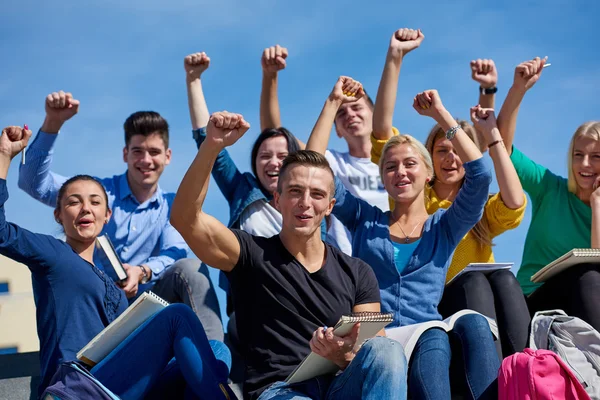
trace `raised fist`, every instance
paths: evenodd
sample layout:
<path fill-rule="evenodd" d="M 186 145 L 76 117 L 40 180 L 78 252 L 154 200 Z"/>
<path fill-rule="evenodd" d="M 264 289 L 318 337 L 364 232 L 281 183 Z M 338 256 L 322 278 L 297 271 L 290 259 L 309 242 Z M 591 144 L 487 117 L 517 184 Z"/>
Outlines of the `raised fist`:
<path fill-rule="evenodd" d="M 442 102 L 437 90 L 428 90 L 418 94 L 414 97 L 413 104 L 413 108 L 421 115 L 428 116 L 434 118 L 438 116 L 444 109 Z"/>
<path fill-rule="evenodd" d="M 210 59 L 204 51 L 199 53 L 194 53 L 189 55 L 184 58 L 184 67 L 188 79 L 191 80 L 199 79 L 202 73 L 208 68 L 210 63 Z"/>
<path fill-rule="evenodd" d="M 264 49 L 263 54 L 261 59 L 261 63 L 262 67 L 265 72 L 275 73 L 286 68 L 286 59 L 288 55 L 288 49 L 277 45 Z"/>
<path fill-rule="evenodd" d="M 411 51 L 419 47 L 424 38 L 424 36 L 420 29 L 418 30 L 410 29 L 406 28 L 402 28 L 394 32 L 390 41 L 390 51 L 394 53 L 394 55 L 401 57 L 405 55 Z"/>
<path fill-rule="evenodd" d="M 27 145 L 28 141 L 32 134 L 32 131 L 18 126 L 10 126 L 3 129 L 0 138 L 0 154 L 7 156 L 11 159 L 23 150 Z"/>
<path fill-rule="evenodd" d="M 349 77 L 342 76 L 338 78 L 338 79 L 330 95 L 330 99 L 340 101 L 343 103 L 347 103 L 354 102 L 361 98 L 364 94 L 364 91 L 360 82 L 356 81 Z"/>
<path fill-rule="evenodd" d="M 471 120 L 478 131 L 484 134 L 488 143 L 493 141 L 492 132 L 497 126 L 495 114 L 493 109 L 489 108 L 483 108 L 479 105 L 470 108 L 470 112 Z"/>
<path fill-rule="evenodd" d="M 225 147 L 233 145 L 250 127 L 249 123 L 245 121 L 242 115 L 228 112 L 226 111 L 213 113 L 210 118 L 207 127 L 207 140 L 221 147 Z"/>
<path fill-rule="evenodd" d="M 46 118 L 62 124 L 78 113 L 80 103 L 78 100 L 74 99 L 71 93 L 66 93 L 62 91 L 57 92 L 53 92 L 46 97 L 45 108 L 46 114 Z"/>
<path fill-rule="evenodd" d="M 479 59 L 470 61 L 470 65 L 472 73 L 472 79 L 480 84 L 481 88 L 491 88 L 497 86 L 498 77 L 496 68 L 493 60 L 489 59 Z"/>
<path fill-rule="evenodd" d="M 547 61 L 547 57 L 540 59 L 540 57 L 537 57 L 532 60 L 524 62 L 520 64 L 516 67 L 514 77 L 514 81 L 513 85 L 518 88 L 523 90 L 527 90 L 531 88 L 537 82 L 540 77 L 543 70 L 544 65 Z"/>

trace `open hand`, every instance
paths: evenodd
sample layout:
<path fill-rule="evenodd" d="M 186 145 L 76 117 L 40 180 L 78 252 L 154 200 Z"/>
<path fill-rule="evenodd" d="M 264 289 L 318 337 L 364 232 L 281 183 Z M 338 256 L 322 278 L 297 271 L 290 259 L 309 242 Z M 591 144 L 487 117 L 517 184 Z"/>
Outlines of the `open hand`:
<path fill-rule="evenodd" d="M 355 355 L 353 351 L 357 341 L 360 329 L 360 323 L 357 323 L 352 329 L 348 335 L 341 337 L 334 335 L 332 327 L 325 330 L 321 327 L 314 332 L 310 344 L 311 351 L 333 362 L 343 369 L 350 363 Z"/>
<path fill-rule="evenodd" d="M 210 118 L 207 127 L 207 140 L 221 147 L 226 147 L 232 145 L 239 140 L 250 127 L 249 123 L 245 121 L 242 115 L 228 112 L 226 111 L 213 113 Z"/>
<path fill-rule="evenodd" d="M 184 67 L 188 80 L 194 80 L 199 79 L 202 73 L 207 70 L 210 64 L 210 59 L 205 52 L 200 52 L 198 53 L 194 53 L 189 55 L 184 58 Z"/>

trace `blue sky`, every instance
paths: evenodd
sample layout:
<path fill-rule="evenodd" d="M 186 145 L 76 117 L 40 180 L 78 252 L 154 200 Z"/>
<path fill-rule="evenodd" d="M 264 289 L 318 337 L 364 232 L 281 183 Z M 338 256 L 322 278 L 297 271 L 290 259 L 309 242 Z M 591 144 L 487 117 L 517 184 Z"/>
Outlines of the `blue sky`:
<path fill-rule="evenodd" d="M 42 2 L 3 2 L 0 47 L 3 56 L 0 86 L 0 126 L 27 124 L 36 132 L 44 118 L 44 96 L 55 90 L 71 91 L 81 102 L 80 113 L 65 125 L 57 143 L 52 170 L 65 175 L 85 173 L 106 177 L 126 170 L 120 153 L 123 146 L 122 124 L 128 115 L 137 110 L 156 110 L 166 117 L 171 127 L 172 162 L 161 179 L 163 189 L 174 192 L 196 152 L 188 116 L 182 59 L 191 52 L 206 51 L 211 58 L 211 66 L 202 79 L 210 111 L 226 110 L 242 113 L 253 127 L 231 151 L 241 170 L 249 170 L 249 149 L 259 131 L 258 108 L 261 75 L 260 56 L 263 48 L 277 43 L 289 49 L 288 68 L 280 75 L 280 96 L 283 124 L 305 141 L 337 76 L 348 75 L 362 82 L 374 98 L 391 34 L 400 27 L 421 28 L 426 36 L 422 46 L 407 57 L 402 70 L 394 123 L 403 132 L 424 139 L 433 122 L 416 114 L 411 107 L 414 94 L 431 87 L 439 90 L 445 106 L 455 115 L 467 119 L 468 107 L 477 103 L 477 84 L 470 80 L 469 60 L 476 58 L 494 58 L 499 72 L 498 110 L 511 83 L 515 65 L 529 58 L 548 55 L 552 64 L 526 98 L 522 107 L 515 144 L 531 157 L 559 174 L 566 175 L 566 153 L 572 132 L 584 121 L 600 118 L 600 54 L 598 50 L 600 35 L 596 27 L 600 8 L 599 2 L 558 0 L 519 2 L 444 1 L 416 2 L 352 1 L 306 1 L 293 3 L 271 0 L 247 1 L 236 0 L 202 1 L 117 0 Z M 59 233 L 50 209 L 30 198 L 16 187 L 18 169 L 15 161 L 9 173 L 10 199 L 6 205 L 7 219 L 32 230 L 52 234 Z M 530 216 L 530 211 L 520 227 L 496 239 L 496 260 L 519 263 Z M 215 184 L 209 192 L 206 210 L 226 223 L 228 211 Z M 343 150 L 347 145 L 333 134 L 331 147 Z"/>

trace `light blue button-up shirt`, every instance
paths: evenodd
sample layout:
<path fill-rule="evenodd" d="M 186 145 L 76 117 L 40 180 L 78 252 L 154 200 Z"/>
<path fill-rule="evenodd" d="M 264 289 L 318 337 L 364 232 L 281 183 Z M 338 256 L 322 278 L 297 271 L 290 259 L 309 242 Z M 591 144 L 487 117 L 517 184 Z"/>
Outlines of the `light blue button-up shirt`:
<path fill-rule="evenodd" d="M 107 178 L 97 178 L 104 186 L 107 192 L 109 204 L 113 214 L 102 232 L 108 234 L 122 262 L 132 265 L 146 264 L 152 271 L 152 281 L 158 280 L 167 267 L 177 260 L 187 256 L 188 247 L 181 235 L 173 228 L 169 221 L 171 206 L 175 193 L 164 193 L 159 187 L 152 197 L 141 204 L 136 200 L 129 187 L 126 173 Z M 59 135 L 40 132 L 28 147 L 26 163 L 20 166 L 18 184 L 21 189 L 44 204 L 55 207 L 59 189 L 68 178 L 50 171 L 54 143 Z M 142 286 L 140 292 L 146 288 Z"/>

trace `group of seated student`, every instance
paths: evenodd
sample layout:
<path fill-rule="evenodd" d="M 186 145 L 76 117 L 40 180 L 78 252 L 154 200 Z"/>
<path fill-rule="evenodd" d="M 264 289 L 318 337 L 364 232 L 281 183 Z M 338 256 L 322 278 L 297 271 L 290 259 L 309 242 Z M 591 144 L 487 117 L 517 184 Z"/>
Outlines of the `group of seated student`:
<path fill-rule="evenodd" d="M 135 112 L 124 122 L 126 173 L 102 180 L 85 174 L 66 178 L 50 172 L 53 146 L 64 123 L 78 112 L 79 103 L 70 93 L 56 92 L 46 98 L 46 119 L 29 147 L 30 130 L 13 126 L 3 129 L 0 141 L 0 252 L 30 268 L 36 303 L 43 393 L 61 362 L 75 359 L 77 352 L 124 311 L 137 294 L 150 289 L 173 304 L 153 316 L 90 371 L 101 382 L 122 399 L 163 398 L 235 399 L 227 383 L 231 360 L 207 266 L 221 270 L 229 283 L 231 321 L 235 321 L 236 344 L 245 364 L 244 398 L 255 399 L 447 399 L 456 392 L 473 399 L 497 399 L 497 376 L 501 358 L 526 348 L 531 315 L 537 311 L 560 308 L 600 329 L 600 267 L 589 264 L 574 266 L 540 285 L 529 282 L 534 272 L 573 248 L 600 248 L 600 121 L 586 122 L 575 131 L 568 152 L 568 179 L 555 175 L 512 146 L 518 111 L 524 95 L 540 79 L 546 59 L 536 58 L 516 66 L 514 80 L 496 120 L 494 102 L 497 73 L 492 60 L 471 61 L 472 78 L 480 85 L 479 104 L 469 109 L 471 123 L 452 117 L 437 90 L 426 90 L 414 96 L 413 110 L 435 122 L 424 144 L 395 128 L 392 123 L 401 67 L 405 56 L 418 48 L 426 36 L 419 30 L 401 29 L 392 33 L 375 104 L 358 81 L 343 75 L 336 81 L 305 144 L 282 126 L 277 95 L 278 73 L 287 66 L 288 50 L 277 45 L 264 50 L 261 61 L 263 74 L 260 108 L 261 131 L 251 148 L 251 173 L 242 173 L 226 150 L 251 128 L 243 116 L 228 111 L 209 114 L 200 78 L 211 62 L 206 53 L 194 53 L 184 58 L 190 117 L 198 152 L 175 194 L 163 193 L 157 183 L 170 158 L 167 122 L 156 112 Z M 356 347 L 360 323 L 346 337 L 335 336 L 333 328 L 341 316 L 357 312 L 392 312 L 392 328 L 441 319 L 465 308 L 480 312 L 459 317 L 450 333 L 433 327 L 422 334 L 408 360 L 401 344 L 387 337 L 384 331 Z M 6 179 L 10 161 L 27 146 L 27 162 L 20 166 L 19 186 L 35 198 L 53 207 L 56 221 L 64 229 L 65 241 L 32 232 L 6 221 L 4 204 L 8 198 Z M 493 262 L 493 238 L 520 225 L 527 202 L 524 191 L 530 195 L 532 217 L 517 278 L 509 271 L 459 273 L 471 262 Z M 128 280 L 118 285 L 101 270 L 94 256 L 95 239 L 103 232 L 108 234 L 127 270 Z M 336 363 L 342 372 L 288 385 L 284 380 L 311 351 Z M 229 205 L 231 214 L 227 226 L 204 211 L 211 173 Z M 348 152 L 326 150 L 334 124 L 337 134 L 348 142 Z M 492 176 L 482 157 L 486 150 L 491 157 L 500 193 L 488 194 Z M 495 342 L 486 316 L 497 321 L 500 335 Z M 199 259 L 186 259 L 189 248 Z"/>

